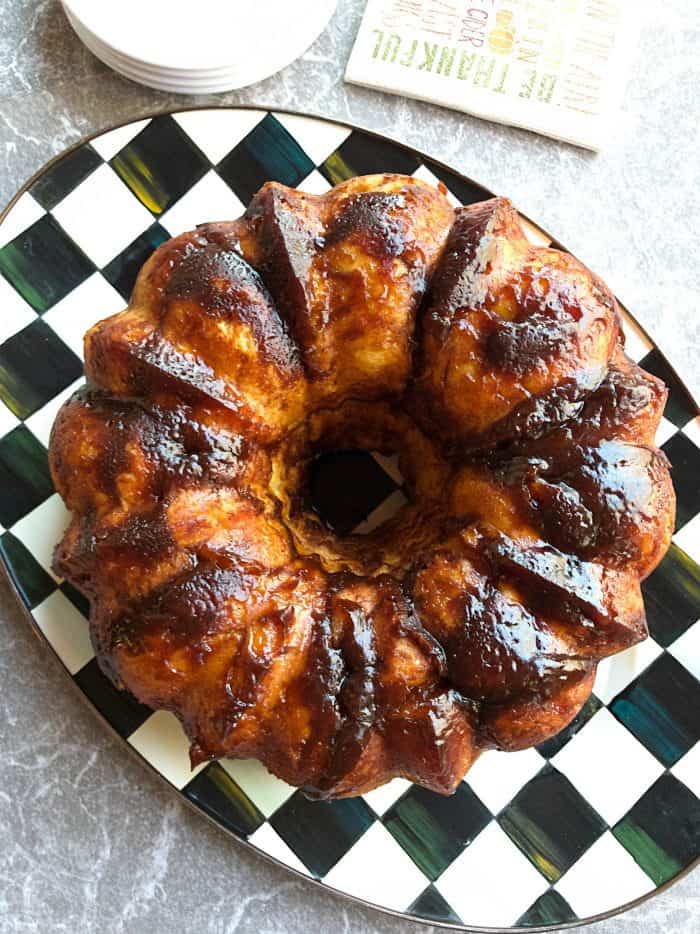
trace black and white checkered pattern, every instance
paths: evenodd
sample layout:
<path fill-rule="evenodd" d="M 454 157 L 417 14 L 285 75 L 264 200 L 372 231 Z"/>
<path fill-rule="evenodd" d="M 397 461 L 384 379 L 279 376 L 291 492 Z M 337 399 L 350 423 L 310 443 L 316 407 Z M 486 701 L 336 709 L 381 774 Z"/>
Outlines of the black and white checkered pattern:
<path fill-rule="evenodd" d="M 49 478 L 46 455 L 50 429 L 58 408 L 82 380 L 82 334 L 95 321 L 123 307 L 140 266 L 157 244 L 201 221 L 236 217 L 261 183 L 272 178 L 319 194 L 346 177 L 376 171 L 399 171 L 446 184 L 455 205 L 488 198 L 488 191 L 393 142 L 323 120 L 251 110 L 222 109 L 184 112 L 131 123 L 95 138 L 54 163 L 16 200 L 0 225 L 0 552 L 18 592 L 63 665 L 104 717 L 163 777 L 227 829 L 293 869 L 377 906 L 444 923 L 524 928 L 595 916 L 645 895 L 686 869 L 700 852 L 700 422 L 696 408 L 660 353 L 628 315 L 624 315 L 628 354 L 667 382 L 671 392 L 658 440 L 672 463 L 679 517 L 670 553 L 644 586 L 651 638 L 600 665 L 593 696 L 569 728 L 539 748 L 511 754 L 488 752 L 480 758 L 454 797 L 445 799 L 398 779 L 360 798 L 328 803 L 311 802 L 252 761 L 221 761 L 190 770 L 185 736 L 172 713 L 154 712 L 113 688 L 98 669 L 89 637 L 85 599 L 51 572 L 51 555 L 69 517 Z M 340 486 L 343 470 L 363 479 L 357 499 L 336 506 L 336 528 L 367 532 L 403 504 L 402 480 L 392 459 L 355 453 L 353 464 L 330 463 L 325 476 Z M 528 235 L 540 244 L 551 240 L 528 222 Z M 320 503 L 332 498 L 332 484 L 315 491 Z"/>

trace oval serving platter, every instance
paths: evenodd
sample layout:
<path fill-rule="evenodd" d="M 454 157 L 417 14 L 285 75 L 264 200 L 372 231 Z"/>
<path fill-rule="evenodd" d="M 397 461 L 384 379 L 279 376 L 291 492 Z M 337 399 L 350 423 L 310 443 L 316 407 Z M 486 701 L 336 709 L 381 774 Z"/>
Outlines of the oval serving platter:
<path fill-rule="evenodd" d="M 443 798 L 399 779 L 358 799 L 313 803 L 251 761 L 220 761 L 190 771 L 185 737 L 173 714 L 152 711 L 112 687 L 98 667 L 89 638 L 86 600 L 50 571 L 51 555 L 69 518 L 48 476 L 47 451 L 50 429 L 59 407 L 82 381 L 82 334 L 97 320 L 124 308 L 139 267 L 162 241 L 202 221 L 237 217 L 261 184 L 270 179 L 318 193 L 353 175 L 392 170 L 444 183 L 456 205 L 492 197 L 485 188 L 408 147 L 350 126 L 278 111 L 226 108 L 179 111 L 129 123 L 84 141 L 50 162 L 18 194 L 0 219 L 0 557 L 37 634 L 50 646 L 71 680 L 114 732 L 188 802 L 239 841 L 312 881 L 392 914 L 456 929 L 544 931 L 608 917 L 646 899 L 689 871 L 700 859 L 700 418 L 693 400 L 659 350 L 626 311 L 624 321 L 629 356 L 666 381 L 670 391 L 658 441 L 671 462 L 678 501 L 677 525 L 669 553 L 643 587 L 651 636 L 644 643 L 601 663 L 592 696 L 569 728 L 537 748 L 515 753 L 485 752 L 452 798 Z M 397 490 L 375 462 L 376 484 L 368 483 L 357 509 L 370 518 Z M 535 242 L 559 244 L 527 220 L 527 233 Z"/>

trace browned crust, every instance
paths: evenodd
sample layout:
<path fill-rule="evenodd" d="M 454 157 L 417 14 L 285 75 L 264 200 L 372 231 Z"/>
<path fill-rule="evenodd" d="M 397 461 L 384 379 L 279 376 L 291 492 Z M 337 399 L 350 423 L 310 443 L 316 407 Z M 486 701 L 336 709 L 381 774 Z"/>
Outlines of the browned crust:
<path fill-rule="evenodd" d="M 517 749 L 544 741 L 571 720 L 590 692 L 597 661 L 642 639 L 646 633 L 639 583 L 659 562 L 670 540 L 675 505 L 666 461 L 653 442 L 666 397 L 663 385 L 624 356 L 616 302 L 603 284 L 569 255 L 528 244 L 511 204 L 500 198 L 454 212 L 443 193 L 405 176 L 381 175 L 351 180 L 318 197 L 268 183 L 239 221 L 202 226 L 161 246 L 142 269 L 128 309 L 94 326 L 85 338 L 87 385 L 61 409 L 51 436 L 50 463 L 55 485 L 75 517 L 56 553 L 55 568 L 90 597 L 92 638 L 103 670 L 146 703 L 175 712 L 192 741 L 192 762 L 220 756 L 259 757 L 271 771 L 319 798 L 358 795 L 397 775 L 450 794 L 483 748 Z M 399 453 L 413 502 L 397 519 L 368 537 L 339 540 L 306 510 L 300 492 L 313 452 L 345 443 Z"/>

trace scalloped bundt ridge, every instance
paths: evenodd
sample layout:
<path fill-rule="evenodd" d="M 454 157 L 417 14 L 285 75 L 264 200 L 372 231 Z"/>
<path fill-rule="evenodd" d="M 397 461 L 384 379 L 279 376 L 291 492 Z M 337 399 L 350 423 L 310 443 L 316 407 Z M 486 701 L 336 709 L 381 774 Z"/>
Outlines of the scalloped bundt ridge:
<path fill-rule="evenodd" d="M 86 385 L 62 407 L 52 432 L 50 461 L 54 482 L 74 517 L 55 555 L 55 568 L 90 598 L 92 639 L 102 668 L 144 703 L 175 712 L 192 742 L 192 763 L 223 756 L 259 758 L 273 773 L 315 796 L 329 798 L 361 794 L 397 775 L 450 794 L 483 748 L 519 749 L 542 742 L 570 722 L 590 693 L 598 661 L 646 637 L 640 582 L 657 565 L 670 541 L 675 502 L 666 462 L 653 443 L 667 394 L 662 383 L 626 359 L 616 300 L 601 281 L 565 252 L 530 244 L 509 201 L 499 198 L 454 210 L 443 192 L 411 177 L 382 175 L 351 179 L 319 197 L 268 182 L 239 221 L 202 225 L 162 245 L 142 268 L 128 309 L 95 325 L 85 336 Z M 399 514 L 369 535 L 338 538 L 308 506 L 304 488 L 317 453 L 348 446 L 397 453 L 411 499 Z"/>

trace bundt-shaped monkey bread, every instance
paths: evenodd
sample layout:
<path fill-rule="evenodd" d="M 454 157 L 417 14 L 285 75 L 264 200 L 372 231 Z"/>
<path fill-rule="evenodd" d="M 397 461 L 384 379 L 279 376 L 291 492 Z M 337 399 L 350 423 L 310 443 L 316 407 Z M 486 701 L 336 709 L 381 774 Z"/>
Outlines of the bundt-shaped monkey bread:
<path fill-rule="evenodd" d="M 667 393 L 662 383 L 626 359 L 617 302 L 603 283 L 567 253 L 530 244 L 509 201 L 499 198 L 453 210 L 444 192 L 407 176 L 379 175 L 352 179 L 320 196 L 266 183 L 239 221 L 203 225 L 162 245 L 142 268 L 128 309 L 95 325 L 84 338 L 87 385 L 63 406 L 52 432 L 50 459 L 55 485 L 75 517 L 56 553 L 55 568 L 90 598 L 92 639 L 103 671 L 146 704 L 175 712 L 191 740 L 192 763 L 216 757 L 256 757 L 281 778 L 321 798 L 358 795 L 398 775 L 442 793 L 452 792 L 483 748 L 518 749 L 545 741 L 573 718 L 590 693 L 597 662 L 647 635 L 640 585 L 669 546 L 675 502 L 665 457 L 653 444 Z M 337 536 L 308 505 L 308 471 L 320 452 L 346 448 L 396 452 L 411 498 L 396 516 L 368 535 Z"/>

